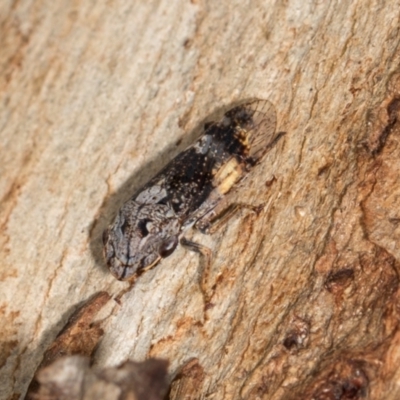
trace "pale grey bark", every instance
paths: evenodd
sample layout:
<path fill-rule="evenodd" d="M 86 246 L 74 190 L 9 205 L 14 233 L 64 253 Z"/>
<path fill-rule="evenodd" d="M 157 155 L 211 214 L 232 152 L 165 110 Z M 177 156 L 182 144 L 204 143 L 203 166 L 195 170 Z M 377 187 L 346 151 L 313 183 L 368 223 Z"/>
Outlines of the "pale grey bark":
<path fill-rule="evenodd" d="M 149 357 L 168 358 L 172 376 L 195 357 L 203 373 L 194 398 L 225 399 L 281 399 L 311 397 L 355 386 L 356 394 L 373 399 L 399 399 L 398 265 L 400 258 L 400 167 L 397 99 L 400 95 L 398 75 L 400 1 L 207 1 L 158 0 L 146 1 L 84 2 L 28 0 L 19 2 L 3 1 L 0 5 L 0 88 L 0 167 L 0 307 L 2 327 L 0 334 L 0 398 L 17 398 L 23 396 L 44 353 L 77 306 L 100 290 L 115 295 L 127 286 L 108 274 L 101 255 L 101 234 L 123 201 L 197 136 L 205 119 L 225 106 L 244 98 L 269 98 L 277 110 L 279 130 L 287 133 L 250 177 L 238 195 L 243 202 L 267 205 L 258 218 L 244 210 L 211 237 L 195 232 L 191 238 L 213 249 L 214 259 L 208 276 L 212 303 L 204 314 L 203 297 L 199 287 L 199 257 L 182 248 L 139 279 L 132 290 L 121 297 L 121 306 L 112 301 L 102 312 L 104 336 L 93 358 L 98 368 L 114 366 L 129 358 L 140 362 Z"/>

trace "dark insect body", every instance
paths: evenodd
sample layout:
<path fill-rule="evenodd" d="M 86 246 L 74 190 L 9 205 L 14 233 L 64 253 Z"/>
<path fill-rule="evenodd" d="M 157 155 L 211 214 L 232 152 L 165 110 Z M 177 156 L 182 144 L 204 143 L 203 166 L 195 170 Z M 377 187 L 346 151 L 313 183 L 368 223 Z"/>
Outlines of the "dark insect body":
<path fill-rule="evenodd" d="M 185 240 L 184 234 L 190 227 L 194 226 L 203 232 L 207 232 L 217 207 L 231 190 L 241 181 L 271 147 L 279 136 L 276 132 L 276 114 L 273 106 L 268 100 L 253 100 L 237 106 L 226 112 L 221 121 L 205 124 L 204 134 L 192 145 L 175 158 L 129 200 L 123 205 L 115 219 L 103 235 L 105 259 L 112 274 L 119 280 L 132 279 L 145 270 L 149 269 L 162 259 L 172 254 L 179 242 L 195 249 L 202 246 Z"/>

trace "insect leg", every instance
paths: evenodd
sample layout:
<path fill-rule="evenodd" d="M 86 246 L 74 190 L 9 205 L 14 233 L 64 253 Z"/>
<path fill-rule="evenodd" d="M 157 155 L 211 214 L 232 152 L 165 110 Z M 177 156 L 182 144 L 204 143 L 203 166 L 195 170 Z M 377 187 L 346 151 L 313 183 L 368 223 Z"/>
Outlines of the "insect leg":
<path fill-rule="evenodd" d="M 238 210 L 245 209 L 250 210 L 258 215 L 262 210 L 266 204 L 262 204 L 257 206 L 250 205 L 245 203 L 237 202 L 238 203 L 224 204 L 220 204 L 225 206 L 225 208 L 221 207 L 217 207 L 206 214 L 202 218 L 196 222 L 195 227 L 203 233 L 208 234 L 212 234 L 218 230 L 222 226 L 231 218 L 235 215 Z"/>
<path fill-rule="evenodd" d="M 198 243 L 194 242 L 182 237 L 179 242 L 185 247 L 190 250 L 200 254 L 204 257 L 204 261 L 205 263 L 202 268 L 202 271 L 200 271 L 200 276 L 199 283 L 200 289 L 203 295 L 204 300 L 205 308 L 209 305 L 209 298 L 207 294 L 207 284 L 212 258 L 212 251 L 207 247 Z"/>

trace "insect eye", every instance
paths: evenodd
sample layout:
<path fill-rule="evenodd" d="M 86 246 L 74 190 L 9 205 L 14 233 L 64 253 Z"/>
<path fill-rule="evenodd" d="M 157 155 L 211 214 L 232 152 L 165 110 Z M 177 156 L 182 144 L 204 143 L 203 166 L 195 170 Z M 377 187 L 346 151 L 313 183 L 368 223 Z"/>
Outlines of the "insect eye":
<path fill-rule="evenodd" d="M 107 243 L 109 235 L 109 233 L 108 229 L 105 229 L 103 232 L 102 236 L 102 240 L 104 245 Z"/>
<path fill-rule="evenodd" d="M 140 233 L 142 237 L 146 237 L 149 233 L 149 231 L 147 225 L 150 222 L 152 222 L 148 219 L 143 219 L 138 222 L 138 228 Z"/>
<path fill-rule="evenodd" d="M 172 254 L 178 244 L 178 239 L 176 236 L 172 236 L 168 238 L 160 245 L 159 251 L 160 257 L 165 258 Z"/>

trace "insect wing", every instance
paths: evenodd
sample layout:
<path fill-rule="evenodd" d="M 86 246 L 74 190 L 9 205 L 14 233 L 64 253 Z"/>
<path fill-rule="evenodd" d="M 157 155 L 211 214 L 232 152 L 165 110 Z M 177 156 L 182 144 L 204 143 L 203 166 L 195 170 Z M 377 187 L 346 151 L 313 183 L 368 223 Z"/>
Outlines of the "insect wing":
<path fill-rule="evenodd" d="M 210 140 L 206 158 L 214 160 L 211 176 L 211 183 L 212 191 L 208 194 L 208 198 L 195 213 L 195 218 L 201 218 L 215 207 L 230 190 L 234 188 L 237 183 L 242 180 L 251 169 L 260 161 L 262 157 L 272 146 L 279 135 L 275 132 L 276 122 L 276 114 L 274 106 L 268 100 L 253 100 L 237 106 L 226 112 L 223 119 L 218 122 L 210 123 L 206 125 L 204 138 L 209 136 Z"/>
<path fill-rule="evenodd" d="M 243 135 L 243 140 L 248 146 L 248 156 L 255 165 L 271 147 L 279 135 L 276 132 L 276 113 L 275 108 L 272 103 L 266 100 L 254 100 L 238 106 L 228 111 L 224 116 L 239 128 Z"/>

